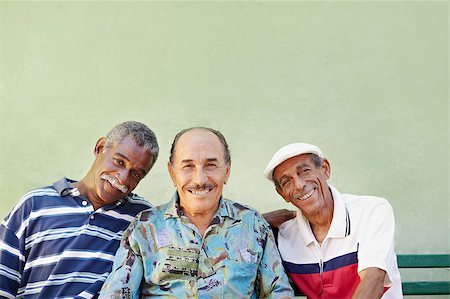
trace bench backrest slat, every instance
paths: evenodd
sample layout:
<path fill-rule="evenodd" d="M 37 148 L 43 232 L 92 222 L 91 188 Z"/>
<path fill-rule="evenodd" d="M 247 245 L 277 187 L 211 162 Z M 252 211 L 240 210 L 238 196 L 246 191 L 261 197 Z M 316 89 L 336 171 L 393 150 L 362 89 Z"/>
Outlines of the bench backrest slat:
<path fill-rule="evenodd" d="M 398 268 L 450 268 L 450 254 L 401 254 L 397 255 Z M 450 281 L 404 281 L 402 283 L 403 295 L 446 295 L 450 294 Z"/>
<path fill-rule="evenodd" d="M 418 255 L 410 254 L 397 255 L 397 259 L 399 268 L 450 268 L 450 254 L 416 254 Z"/>
<path fill-rule="evenodd" d="M 441 295 L 450 294 L 450 281 L 432 281 L 426 282 L 422 281 L 420 282 L 403 282 L 402 285 L 404 295 Z"/>

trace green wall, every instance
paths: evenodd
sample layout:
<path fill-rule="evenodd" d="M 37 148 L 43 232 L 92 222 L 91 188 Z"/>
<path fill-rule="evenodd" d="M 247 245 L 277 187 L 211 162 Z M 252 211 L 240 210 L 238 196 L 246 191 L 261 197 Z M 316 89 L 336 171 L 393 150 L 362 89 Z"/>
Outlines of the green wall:
<path fill-rule="evenodd" d="M 287 143 L 305 141 L 319 145 L 331 162 L 332 174 L 331 183 L 345 193 L 378 195 L 389 199 L 395 210 L 397 225 L 397 252 L 449 252 L 448 107 L 448 2 L 416 2 L 46 2 L 0 2 L 0 170 L 0 215 L 2 219 L 25 192 L 36 187 L 49 184 L 62 176 L 81 179 L 93 160 L 93 148 L 97 139 L 119 122 L 132 119 L 142 121 L 153 128 L 160 140 L 161 158 L 136 191 L 156 204 L 168 201 L 174 190 L 166 170 L 169 149 L 174 135 L 183 128 L 201 125 L 220 129 L 228 139 L 232 153 L 232 173 L 224 195 L 264 212 L 281 207 L 288 207 L 261 174 L 274 151 Z"/>

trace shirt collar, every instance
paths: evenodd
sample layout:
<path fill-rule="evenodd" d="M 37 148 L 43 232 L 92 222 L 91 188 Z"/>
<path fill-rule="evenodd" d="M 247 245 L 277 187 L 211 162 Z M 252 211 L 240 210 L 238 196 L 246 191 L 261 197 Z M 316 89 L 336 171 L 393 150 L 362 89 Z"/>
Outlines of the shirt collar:
<path fill-rule="evenodd" d="M 328 237 L 333 238 L 342 238 L 348 236 L 350 233 L 350 219 L 348 211 L 340 193 L 337 189 L 330 185 L 329 186 L 333 196 L 334 202 L 334 209 L 332 222 L 330 228 L 328 232 Z"/>
<path fill-rule="evenodd" d="M 72 183 L 77 181 L 73 180 L 64 177 L 59 180 L 53 183 L 52 185 L 53 187 L 58 193 L 61 197 L 70 196 L 74 197 L 78 197 L 79 196 L 88 200 L 88 199 L 79 193 L 78 189 L 71 186 L 71 182 Z M 121 205 L 129 201 L 129 197 L 134 195 L 130 193 L 114 203 L 106 205 L 102 207 L 105 211 L 106 210 L 112 209 Z"/>
<path fill-rule="evenodd" d="M 59 180 L 55 182 L 52 184 L 53 188 L 57 191 L 60 196 L 63 197 L 69 195 L 70 195 L 71 190 L 75 189 L 70 185 L 70 184 L 75 181 L 67 179 L 67 178 L 64 177 Z"/>
<path fill-rule="evenodd" d="M 315 238 L 310 227 L 309 222 L 303 215 L 300 209 L 297 209 L 296 221 L 300 232 L 300 234 L 303 238 L 305 245 L 308 245 L 314 242 Z"/>
<path fill-rule="evenodd" d="M 349 214 L 341 195 L 337 189 L 330 185 L 328 185 L 331 191 L 333 198 L 334 209 L 333 214 L 333 218 L 328 232 L 327 237 L 332 238 L 341 238 L 350 235 L 350 219 Z M 297 215 L 296 220 L 305 244 L 308 245 L 315 241 L 315 237 L 310 227 L 309 222 L 303 215 L 299 209 L 297 209 Z"/>

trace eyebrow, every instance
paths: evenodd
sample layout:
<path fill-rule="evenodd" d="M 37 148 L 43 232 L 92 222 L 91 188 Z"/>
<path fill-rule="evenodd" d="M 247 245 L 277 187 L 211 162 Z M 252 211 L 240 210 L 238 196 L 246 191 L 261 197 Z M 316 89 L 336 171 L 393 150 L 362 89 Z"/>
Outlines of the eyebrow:
<path fill-rule="evenodd" d="M 303 169 L 301 168 L 311 167 L 311 165 L 304 163 L 303 164 L 297 165 L 296 169 L 299 170 Z"/>
<path fill-rule="evenodd" d="M 216 162 L 219 160 L 216 158 L 207 158 L 206 161 L 209 162 Z M 195 160 L 191 159 L 184 159 L 186 160 L 182 160 L 181 163 L 191 163 Z"/>
<path fill-rule="evenodd" d="M 205 160 L 208 162 L 216 162 L 219 160 L 216 158 L 209 158 Z"/>
<path fill-rule="evenodd" d="M 118 156 L 120 156 L 120 157 L 128 162 L 130 162 L 130 159 L 126 156 L 120 153 L 114 153 Z M 139 168 L 139 167 L 135 169 L 139 171 L 145 176 L 147 173 L 148 172 L 144 170 L 146 169 Z"/>
<path fill-rule="evenodd" d="M 278 183 L 280 183 L 281 184 L 284 179 L 288 179 L 288 176 L 286 175 L 284 175 L 278 179 Z"/>

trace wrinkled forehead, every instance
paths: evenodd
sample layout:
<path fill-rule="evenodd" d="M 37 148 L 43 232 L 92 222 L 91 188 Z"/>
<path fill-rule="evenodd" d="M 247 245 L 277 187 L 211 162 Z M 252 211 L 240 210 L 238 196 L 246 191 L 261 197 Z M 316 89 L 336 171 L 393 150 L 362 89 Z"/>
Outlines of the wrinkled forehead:
<path fill-rule="evenodd" d="M 303 154 L 292 157 L 284 161 L 274 168 L 273 175 L 273 179 L 276 180 L 287 173 L 296 171 L 300 168 L 305 167 L 310 167 L 314 166 L 312 159 L 313 155 L 314 154 Z"/>
<path fill-rule="evenodd" d="M 151 167 L 153 161 L 153 157 L 150 151 L 146 148 L 137 144 L 133 139 L 129 137 L 125 137 L 114 146 L 108 150 L 111 154 L 111 155 L 115 156 L 120 157 L 132 164 L 135 164 L 142 168 L 146 174 Z"/>
<path fill-rule="evenodd" d="M 223 147 L 218 137 L 213 133 L 207 130 L 201 129 L 194 129 L 183 134 L 178 140 L 175 146 L 174 157 L 175 161 L 188 160 L 211 159 L 215 159 L 219 161 L 224 161 L 224 152 Z"/>

